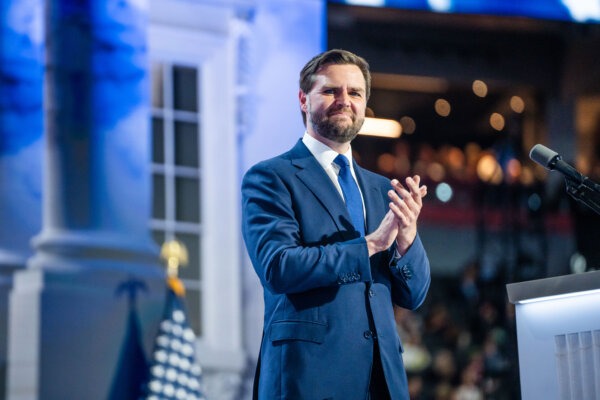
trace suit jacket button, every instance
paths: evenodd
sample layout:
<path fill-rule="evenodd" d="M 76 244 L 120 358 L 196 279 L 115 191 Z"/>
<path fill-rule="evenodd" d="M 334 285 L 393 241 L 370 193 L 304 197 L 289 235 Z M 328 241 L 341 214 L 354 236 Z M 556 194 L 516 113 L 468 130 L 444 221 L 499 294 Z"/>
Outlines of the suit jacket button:
<path fill-rule="evenodd" d="M 370 297 L 373 297 L 374 296 L 374 292 L 371 288 L 368 293 Z"/>
<path fill-rule="evenodd" d="M 402 267 L 402 275 L 403 275 L 405 279 L 410 280 L 412 276 L 412 273 L 410 268 L 410 264 L 407 264 Z"/>
<path fill-rule="evenodd" d="M 363 334 L 365 338 L 366 339 L 370 339 L 372 335 L 372 332 L 370 330 L 366 330 Z"/>

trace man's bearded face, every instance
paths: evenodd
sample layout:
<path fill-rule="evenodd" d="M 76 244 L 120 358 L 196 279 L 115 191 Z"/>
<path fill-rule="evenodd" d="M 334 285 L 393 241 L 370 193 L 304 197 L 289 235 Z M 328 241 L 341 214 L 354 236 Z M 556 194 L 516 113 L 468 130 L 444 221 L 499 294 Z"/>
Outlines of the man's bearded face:
<path fill-rule="evenodd" d="M 313 130 L 318 135 L 333 142 L 342 143 L 348 143 L 356 137 L 364 121 L 366 106 L 366 98 L 365 79 L 361 71 L 356 65 L 347 64 L 327 65 L 321 68 L 314 77 L 314 84 L 310 92 L 305 94 L 301 91 L 301 103 L 307 116 L 307 128 Z"/>
<path fill-rule="evenodd" d="M 352 141 L 357 135 L 364 122 L 364 116 L 359 118 L 349 107 L 337 107 L 335 104 L 330 107 L 335 109 L 315 110 L 310 109 L 310 103 L 308 116 L 314 129 L 320 136 L 338 143 L 346 143 Z M 340 113 L 348 115 L 346 117 L 340 116 Z"/>

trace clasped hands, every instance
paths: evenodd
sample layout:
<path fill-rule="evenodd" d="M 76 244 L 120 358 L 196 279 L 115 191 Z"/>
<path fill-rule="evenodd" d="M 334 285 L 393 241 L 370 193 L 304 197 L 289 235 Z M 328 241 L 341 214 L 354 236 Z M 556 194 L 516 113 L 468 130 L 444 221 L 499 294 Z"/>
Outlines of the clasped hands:
<path fill-rule="evenodd" d="M 396 240 L 398 254 L 403 255 L 412 244 L 416 236 L 417 230 L 417 220 L 422 207 L 422 199 L 427 193 L 427 186 L 419 186 L 420 180 L 420 176 L 416 175 L 413 177 L 409 177 L 405 179 L 406 189 L 398 180 L 394 179 L 390 182 L 395 190 L 391 190 L 387 193 L 390 200 L 389 206 L 389 210 L 376 230 L 365 237 L 370 256 L 387 249 L 392 245 L 394 240 Z"/>

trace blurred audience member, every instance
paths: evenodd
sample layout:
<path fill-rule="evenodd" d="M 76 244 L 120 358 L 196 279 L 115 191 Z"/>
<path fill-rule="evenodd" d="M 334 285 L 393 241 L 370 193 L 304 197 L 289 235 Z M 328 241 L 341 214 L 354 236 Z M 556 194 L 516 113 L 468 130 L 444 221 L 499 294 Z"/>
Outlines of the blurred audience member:
<path fill-rule="evenodd" d="M 398 333 L 404 346 L 404 358 L 409 377 L 409 389 L 411 400 L 512 400 L 520 397 L 517 355 L 514 306 L 508 302 L 504 291 L 490 287 L 491 283 L 478 280 L 478 267 L 475 262 L 466 266 L 461 276 L 454 278 L 434 278 L 429 297 L 421 312 L 412 312 L 398 307 L 395 311 Z"/>

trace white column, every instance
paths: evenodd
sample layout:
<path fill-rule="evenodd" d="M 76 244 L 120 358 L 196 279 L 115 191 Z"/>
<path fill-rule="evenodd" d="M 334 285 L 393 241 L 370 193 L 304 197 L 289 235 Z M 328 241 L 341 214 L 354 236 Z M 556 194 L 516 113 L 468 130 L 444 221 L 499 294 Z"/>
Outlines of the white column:
<path fill-rule="evenodd" d="M 34 239 L 35 255 L 29 260 L 27 269 L 16 274 L 10 304 L 8 397 L 12 399 L 107 399 L 116 389 L 130 393 L 138 383 L 131 382 L 132 388 L 116 388 L 117 372 L 128 368 L 122 363 L 136 360 L 120 360 L 125 339 L 132 326 L 127 325 L 129 302 L 124 286 L 140 286 L 133 307 L 139 322 L 139 343 L 148 355 L 164 303 L 164 278 L 157 264 L 157 249 L 150 239 L 148 224 L 150 213 L 150 177 L 148 171 L 150 155 L 146 37 L 147 5 L 144 0 L 89 0 L 85 1 L 47 0 L 45 5 L 47 70 L 45 91 L 46 135 L 42 232 Z"/>
<path fill-rule="evenodd" d="M 41 160 L 43 141 L 43 107 L 42 103 L 43 69 L 42 0 L 7 0 L 0 2 L 0 399 L 4 398 L 6 383 L 7 337 L 8 323 L 8 298 L 12 283 L 13 271 L 25 268 L 27 258 L 31 255 L 30 238 L 39 232 L 41 224 Z"/>

